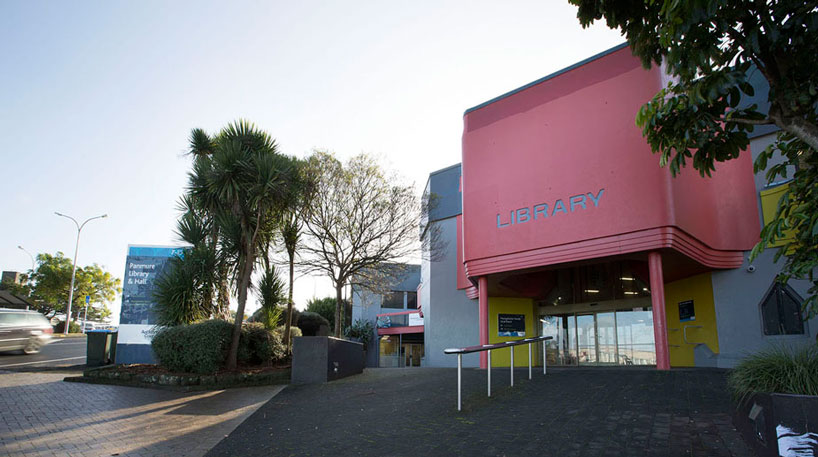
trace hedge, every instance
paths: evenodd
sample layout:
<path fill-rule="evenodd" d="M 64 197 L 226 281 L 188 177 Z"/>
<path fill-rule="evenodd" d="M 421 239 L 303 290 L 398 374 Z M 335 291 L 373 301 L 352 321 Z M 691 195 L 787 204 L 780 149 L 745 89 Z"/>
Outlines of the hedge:
<path fill-rule="evenodd" d="M 210 320 L 194 324 L 169 327 L 159 330 L 152 340 L 152 347 L 160 365 L 172 371 L 177 372 L 206 374 L 215 372 L 223 368 L 230 347 L 233 328 L 233 323 L 221 320 Z M 241 364 L 257 365 L 284 360 L 288 355 L 282 339 L 282 333 L 275 331 L 267 331 L 261 323 L 249 323 L 243 325 L 239 343 L 238 360 Z"/>
<path fill-rule="evenodd" d="M 297 323 L 297 325 L 301 330 L 304 336 L 316 336 L 319 330 L 321 325 L 326 325 L 329 329 L 329 321 L 320 315 L 316 313 L 304 311 L 300 314 Z"/>

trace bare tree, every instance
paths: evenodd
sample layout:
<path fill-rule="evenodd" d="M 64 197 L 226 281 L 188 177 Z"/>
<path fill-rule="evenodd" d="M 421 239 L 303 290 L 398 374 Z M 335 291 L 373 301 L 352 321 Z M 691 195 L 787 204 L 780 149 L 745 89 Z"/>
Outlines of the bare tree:
<path fill-rule="evenodd" d="M 341 336 L 341 308 L 343 304 L 343 289 L 353 276 L 359 278 L 383 264 L 402 260 L 417 250 L 419 237 L 420 206 L 411 185 L 402 185 L 397 175 L 386 173 L 372 157 L 362 154 L 343 164 L 330 153 L 317 151 L 309 160 L 308 166 L 315 179 L 315 188 L 309 211 L 304 213 L 305 231 L 301 265 L 307 271 L 323 273 L 331 279 L 336 291 L 336 315 L 334 333 L 337 338 Z"/>

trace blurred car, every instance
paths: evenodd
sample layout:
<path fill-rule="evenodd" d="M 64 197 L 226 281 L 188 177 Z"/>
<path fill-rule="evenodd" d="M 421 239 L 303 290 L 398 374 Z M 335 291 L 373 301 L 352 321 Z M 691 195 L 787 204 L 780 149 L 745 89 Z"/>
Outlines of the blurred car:
<path fill-rule="evenodd" d="M 20 350 L 26 354 L 37 354 L 42 347 L 50 342 L 53 332 L 53 328 L 46 317 L 35 311 L 0 308 L 0 351 L 7 351 Z"/>

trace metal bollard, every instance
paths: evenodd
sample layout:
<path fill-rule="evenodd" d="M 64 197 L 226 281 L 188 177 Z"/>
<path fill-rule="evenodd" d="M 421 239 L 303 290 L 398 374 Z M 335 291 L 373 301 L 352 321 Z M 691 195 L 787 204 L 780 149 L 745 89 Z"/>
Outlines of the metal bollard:
<path fill-rule="evenodd" d="M 457 354 L 458 359 L 457 362 L 458 366 L 457 387 L 457 403 L 458 411 L 462 410 L 461 409 L 461 378 L 462 358 L 462 354 Z"/>
<path fill-rule="evenodd" d="M 509 346 L 511 353 L 510 361 L 511 359 L 510 368 L 510 383 L 513 388 L 514 382 L 514 346 Z"/>
<path fill-rule="evenodd" d="M 488 392 L 488 397 L 492 396 L 491 395 L 491 349 L 485 352 L 487 352 L 487 363 L 488 367 L 487 371 L 488 387 L 487 386 Z"/>
<path fill-rule="evenodd" d="M 528 345 L 528 356 L 529 380 L 533 379 L 532 378 L 532 345 L 530 342 Z"/>
<path fill-rule="evenodd" d="M 546 372 L 547 363 L 546 350 L 546 341 L 544 340 L 542 341 L 543 349 L 543 373 L 545 376 Z"/>

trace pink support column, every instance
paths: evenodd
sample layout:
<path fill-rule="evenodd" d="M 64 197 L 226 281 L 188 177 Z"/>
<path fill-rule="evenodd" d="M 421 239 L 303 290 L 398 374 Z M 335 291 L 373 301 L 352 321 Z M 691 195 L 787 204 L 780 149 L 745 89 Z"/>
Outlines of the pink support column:
<path fill-rule="evenodd" d="M 482 276 L 478 278 L 478 290 L 479 312 L 479 344 L 484 345 L 489 344 L 488 335 L 488 295 L 487 276 Z M 480 368 L 487 368 L 487 351 L 480 351 Z"/>
<path fill-rule="evenodd" d="M 657 359 L 657 370 L 669 370 L 670 368 L 666 318 L 665 307 L 664 288 L 661 253 L 657 252 L 649 252 L 648 258 L 650 277 L 651 296 L 653 320 L 655 344 L 656 355 Z"/>

